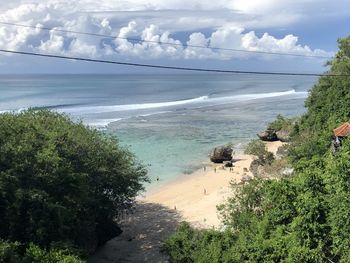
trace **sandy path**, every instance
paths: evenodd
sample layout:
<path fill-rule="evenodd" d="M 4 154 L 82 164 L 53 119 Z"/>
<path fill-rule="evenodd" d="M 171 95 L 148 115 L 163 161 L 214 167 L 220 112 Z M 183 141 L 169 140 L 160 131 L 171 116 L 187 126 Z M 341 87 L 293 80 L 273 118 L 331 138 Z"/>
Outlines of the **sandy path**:
<path fill-rule="evenodd" d="M 165 254 L 161 253 L 161 245 L 166 238 L 175 231 L 181 219 L 180 215 L 176 211 L 168 209 L 162 205 L 139 202 L 136 206 L 134 212 L 128 215 L 125 219 L 120 222 L 123 233 L 119 236 L 111 240 L 97 250 L 95 254 L 89 258 L 88 263 L 121 263 L 128 262 L 136 263 L 149 262 L 153 263 L 168 262 L 168 258 Z"/>

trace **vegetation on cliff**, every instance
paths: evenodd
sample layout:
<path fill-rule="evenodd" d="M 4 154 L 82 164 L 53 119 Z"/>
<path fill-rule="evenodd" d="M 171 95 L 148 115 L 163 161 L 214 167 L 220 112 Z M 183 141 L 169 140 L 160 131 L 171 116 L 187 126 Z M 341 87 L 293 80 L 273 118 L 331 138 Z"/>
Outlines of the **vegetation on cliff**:
<path fill-rule="evenodd" d="M 225 227 L 224 231 L 208 230 L 196 230 L 185 224 L 180 227 L 178 231 L 166 241 L 164 247 L 174 262 L 350 262 L 350 139 L 344 139 L 341 150 L 334 156 L 330 150 L 332 130 L 340 124 L 350 119 L 350 63 L 350 37 L 339 40 L 339 51 L 333 60 L 329 62 L 330 69 L 328 73 L 343 76 L 322 76 L 312 89 L 306 102 L 307 111 L 300 119 L 293 123 L 292 132 L 291 144 L 288 150 L 288 160 L 295 170 L 293 177 L 276 180 L 254 180 L 240 188 L 235 188 L 234 194 L 228 202 L 219 208 Z M 276 120 L 273 125 L 279 125 L 280 121 Z"/>

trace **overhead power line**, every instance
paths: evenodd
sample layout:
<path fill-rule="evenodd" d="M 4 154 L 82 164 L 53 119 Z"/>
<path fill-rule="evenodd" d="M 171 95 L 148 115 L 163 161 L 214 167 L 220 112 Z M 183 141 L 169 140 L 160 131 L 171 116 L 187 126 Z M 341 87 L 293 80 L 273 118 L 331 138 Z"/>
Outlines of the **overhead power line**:
<path fill-rule="evenodd" d="M 295 57 L 316 58 L 328 59 L 332 58 L 331 56 L 313 55 L 289 53 L 278 52 L 260 51 L 249 50 L 229 48 L 216 47 L 195 45 L 187 44 L 183 44 L 158 41 L 146 40 L 139 39 L 123 37 L 101 34 L 84 32 L 68 30 L 39 26 L 28 25 L 6 22 L 0 21 L 0 24 L 5 25 L 28 28 L 39 29 L 48 31 L 52 31 L 66 33 L 70 33 L 75 34 L 92 36 L 97 37 L 115 39 L 120 39 L 127 40 L 132 42 L 145 43 L 150 43 L 164 45 L 183 47 L 187 47 L 204 49 L 208 49 L 235 52 L 247 53 L 251 53 L 265 55 L 291 56 Z"/>
<path fill-rule="evenodd" d="M 241 74 L 264 75 L 296 76 L 313 76 L 317 77 L 325 75 L 324 74 L 316 73 L 303 73 L 281 72 L 254 71 L 234 70 L 227 70 L 217 69 L 201 68 L 183 67 L 162 65 L 148 64 L 136 63 L 126 62 L 107 60 L 87 58 L 68 56 L 57 55 L 49 54 L 45 54 L 32 52 L 16 51 L 12 50 L 0 49 L 0 52 L 14 54 L 42 57 L 60 59 L 61 59 L 90 62 L 96 63 L 115 64 L 119 65 L 139 67 L 150 68 L 166 69 L 173 70 L 192 71 L 201 72 L 222 73 Z M 326 75 L 334 77 L 338 76 L 349 77 L 350 75 L 334 74 L 328 74 Z"/>

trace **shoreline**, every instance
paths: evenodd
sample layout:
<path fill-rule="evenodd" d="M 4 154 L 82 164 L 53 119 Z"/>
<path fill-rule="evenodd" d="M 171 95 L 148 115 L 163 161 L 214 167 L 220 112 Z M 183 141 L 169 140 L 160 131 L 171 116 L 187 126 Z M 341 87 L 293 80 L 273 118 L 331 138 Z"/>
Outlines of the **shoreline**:
<path fill-rule="evenodd" d="M 139 197 L 137 201 L 162 205 L 180 214 L 182 220 L 188 222 L 194 226 L 201 228 L 220 227 L 220 221 L 218 217 L 216 207 L 224 202 L 231 194 L 230 182 L 233 181 L 239 184 L 244 176 L 253 176 L 249 170 L 250 165 L 255 156 L 243 154 L 237 154 L 233 157 L 236 161 L 232 170 L 229 167 L 223 168 L 223 164 L 216 164 L 209 162 L 205 165 L 206 169 L 202 168 L 190 174 L 183 174 L 170 181 L 160 184 L 158 190 L 156 185 Z M 266 142 L 267 150 L 275 154 L 277 150 L 283 143 L 278 141 L 274 142 Z"/>

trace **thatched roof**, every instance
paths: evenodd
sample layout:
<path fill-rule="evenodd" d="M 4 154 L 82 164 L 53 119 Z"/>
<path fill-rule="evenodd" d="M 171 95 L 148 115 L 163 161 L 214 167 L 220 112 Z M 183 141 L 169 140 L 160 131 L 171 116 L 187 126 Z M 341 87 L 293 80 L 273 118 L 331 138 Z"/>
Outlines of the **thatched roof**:
<path fill-rule="evenodd" d="M 340 137 L 345 137 L 349 135 L 350 133 L 350 123 L 348 122 L 347 122 L 343 124 L 337 128 L 336 127 L 333 131 L 335 136 Z"/>

